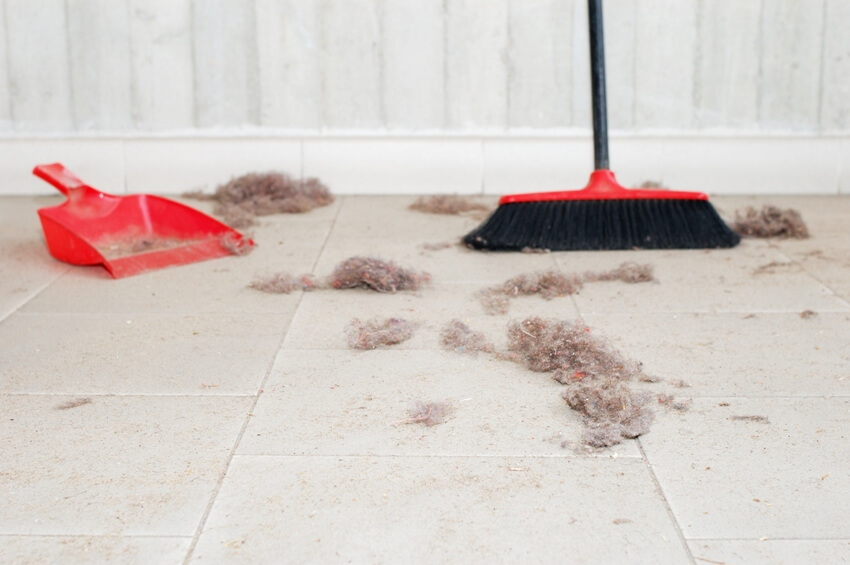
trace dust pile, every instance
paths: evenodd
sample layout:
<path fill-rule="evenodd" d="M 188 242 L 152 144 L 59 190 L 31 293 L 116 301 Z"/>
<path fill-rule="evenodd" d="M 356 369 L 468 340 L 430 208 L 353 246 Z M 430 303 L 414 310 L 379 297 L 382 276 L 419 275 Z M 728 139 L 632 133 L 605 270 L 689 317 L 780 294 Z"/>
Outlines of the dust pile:
<path fill-rule="evenodd" d="M 99 241 L 96 247 L 105 258 L 112 259 L 149 252 L 173 249 L 183 246 L 201 242 L 201 239 L 185 239 L 173 237 L 163 237 L 151 234 L 140 235 L 129 234 Z"/>
<path fill-rule="evenodd" d="M 443 348 L 463 353 L 486 352 L 498 358 L 522 364 L 531 371 L 550 373 L 553 379 L 564 385 L 562 396 L 569 407 L 582 415 L 584 426 L 582 441 L 585 445 L 595 448 L 606 448 L 647 433 L 654 418 L 654 412 L 649 405 L 651 394 L 632 391 L 629 386 L 631 380 L 656 381 L 646 376 L 639 363 L 625 357 L 603 338 L 596 336 L 585 324 L 535 317 L 510 322 L 508 326 L 508 353 L 495 352 L 495 348 L 483 334 L 473 331 L 460 320 L 453 320 L 442 329 L 441 342 Z"/>
<path fill-rule="evenodd" d="M 423 424 L 429 427 L 443 423 L 451 416 L 454 410 L 453 405 L 448 402 L 433 402 L 425 403 L 419 400 L 410 411 L 408 419 L 393 422 L 393 425 L 418 423 Z"/>
<path fill-rule="evenodd" d="M 655 281 L 652 265 L 624 262 L 617 268 L 607 271 L 588 271 L 581 274 L 564 273 L 554 270 L 550 270 L 532 273 L 526 273 L 510 279 L 499 285 L 481 290 L 477 294 L 479 300 L 488 314 L 504 314 L 508 312 L 511 299 L 521 296 L 538 295 L 548 300 L 578 293 L 586 282 L 612 281 L 617 280 L 631 284 Z"/>
<path fill-rule="evenodd" d="M 306 213 L 318 207 L 330 205 L 335 200 L 327 187 L 315 178 L 297 180 L 284 173 L 278 172 L 250 173 L 233 179 L 217 188 L 212 197 L 196 192 L 187 193 L 183 196 L 201 199 L 213 200 L 217 202 L 214 213 L 223 217 L 225 223 L 233 227 L 241 228 L 253 225 L 257 216 L 285 213 Z"/>
<path fill-rule="evenodd" d="M 469 198 L 456 195 L 432 195 L 434 196 L 421 197 L 408 207 L 409 209 L 425 213 L 447 215 L 462 215 L 467 214 L 478 215 L 491 209 L 487 206 Z"/>
<path fill-rule="evenodd" d="M 403 290 L 417 290 L 424 284 L 430 282 L 430 274 L 401 267 L 392 261 L 386 261 L 374 258 L 357 256 L 345 260 L 336 267 L 329 279 L 330 286 L 336 289 L 367 288 L 380 292 L 387 292 L 392 293 Z"/>
<path fill-rule="evenodd" d="M 468 325 L 457 319 L 453 319 L 442 329 L 440 337 L 442 347 L 448 350 L 471 355 L 475 355 L 480 352 L 489 353 L 494 353 L 495 349 L 494 344 L 488 340 L 486 336 L 481 332 L 477 332 L 470 329 Z"/>
<path fill-rule="evenodd" d="M 310 291 L 316 289 L 317 283 L 311 274 L 305 274 L 294 276 L 285 272 L 281 272 L 266 276 L 258 276 L 249 284 L 249 288 L 268 293 L 285 294 L 298 290 Z"/>
<path fill-rule="evenodd" d="M 647 433 L 654 418 L 654 413 L 648 405 L 649 394 L 633 392 L 628 385 L 629 381 L 643 374 L 639 363 L 625 358 L 604 339 L 593 334 L 589 327 L 579 323 L 531 317 L 520 321 L 511 322 L 508 329 L 509 349 L 519 356 L 519 361 L 532 371 L 551 372 L 553 378 L 565 386 L 562 396 L 570 408 L 582 414 L 584 426 L 583 443 L 593 448 L 606 448 Z"/>
<path fill-rule="evenodd" d="M 220 243 L 222 246 L 233 254 L 239 256 L 243 256 L 251 253 L 254 249 L 254 241 L 249 237 L 243 237 L 233 232 L 229 232 L 220 237 Z"/>
<path fill-rule="evenodd" d="M 279 272 L 272 275 L 257 277 L 248 287 L 265 292 L 287 294 L 297 290 L 338 289 L 366 288 L 383 293 L 391 293 L 407 290 L 416 290 L 430 281 L 430 274 L 402 267 L 393 262 L 374 258 L 356 256 L 341 262 L 328 277 L 317 279 L 312 274 L 304 274 L 296 276 L 286 272 Z"/>
<path fill-rule="evenodd" d="M 356 318 L 350 322 L 345 331 L 347 335 L 349 348 L 363 350 L 372 350 L 382 346 L 390 346 L 395 345 L 411 339 L 417 324 L 401 318 L 389 318 L 382 320 L 370 320 L 365 322 Z"/>
<path fill-rule="evenodd" d="M 742 236 L 756 238 L 791 238 L 804 239 L 809 237 L 809 231 L 799 212 L 792 209 L 783 210 L 775 206 L 766 205 L 760 210 L 750 207 L 735 212 L 735 219 L 732 229 Z"/>

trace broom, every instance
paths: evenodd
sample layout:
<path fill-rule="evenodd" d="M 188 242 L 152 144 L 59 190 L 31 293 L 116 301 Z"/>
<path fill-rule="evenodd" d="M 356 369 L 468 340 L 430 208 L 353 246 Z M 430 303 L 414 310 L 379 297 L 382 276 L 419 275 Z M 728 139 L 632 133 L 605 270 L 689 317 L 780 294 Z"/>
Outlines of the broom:
<path fill-rule="evenodd" d="M 725 224 L 703 193 L 660 190 L 630 189 L 621 186 L 609 168 L 602 12 L 602 0 L 588 0 L 590 41 L 595 170 L 585 188 L 579 190 L 507 195 L 500 199 L 498 208 L 483 224 L 463 238 L 465 244 L 475 249 L 516 251 L 526 249 L 568 250 L 685 249 L 733 247 L 739 243 L 740 237 Z"/>

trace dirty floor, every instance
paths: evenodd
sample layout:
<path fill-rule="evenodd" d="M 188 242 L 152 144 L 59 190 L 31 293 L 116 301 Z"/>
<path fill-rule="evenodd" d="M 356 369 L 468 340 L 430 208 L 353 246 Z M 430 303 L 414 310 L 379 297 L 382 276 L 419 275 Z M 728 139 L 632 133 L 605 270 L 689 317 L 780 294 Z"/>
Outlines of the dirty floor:
<path fill-rule="evenodd" d="M 431 245 L 455 240 L 478 224 L 469 217 L 427 215 L 406 209 L 414 197 L 346 197 L 307 214 L 260 218 L 255 252 L 113 281 L 101 267 L 75 268 L 51 259 L 42 240 L 35 209 L 60 201 L 54 197 L 4 197 L 0 207 L 0 563 L 566 563 L 839 563 L 850 559 L 850 250 L 850 197 L 724 197 L 711 200 L 727 219 L 740 207 L 769 203 L 799 209 L 813 236 L 806 240 L 746 240 L 734 250 L 492 254 Z M 440 349 L 440 330 L 455 317 L 505 348 L 507 321 L 532 315 L 583 321 L 662 381 L 639 388 L 692 403 L 685 412 L 659 404 L 650 433 L 600 452 L 577 449 L 583 425 L 559 395 L 561 386 L 548 376 L 484 354 L 474 357 Z M 327 274 L 340 262 L 354 255 L 374 256 L 431 273 L 431 284 L 418 291 L 383 294 L 362 290 L 266 294 L 247 287 L 255 276 L 277 272 Z M 569 272 L 613 269 L 626 260 L 654 264 L 657 282 L 629 285 L 615 281 L 586 285 L 579 294 L 547 301 L 537 296 L 516 298 L 507 315 L 488 315 L 474 293 L 519 274 L 547 269 Z M 350 350 L 344 330 L 352 319 L 399 317 L 417 322 L 414 337 L 390 349 Z M 418 402 L 448 402 L 454 407 L 446 422 L 429 427 L 404 421 Z"/>

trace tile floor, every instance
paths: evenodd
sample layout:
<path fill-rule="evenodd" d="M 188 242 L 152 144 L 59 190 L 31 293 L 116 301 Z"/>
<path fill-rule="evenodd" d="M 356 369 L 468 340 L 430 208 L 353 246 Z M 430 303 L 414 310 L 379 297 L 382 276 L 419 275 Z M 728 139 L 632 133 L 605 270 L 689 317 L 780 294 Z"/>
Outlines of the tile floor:
<path fill-rule="evenodd" d="M 725 215 L 746 204 L 766 202 L 800 209 L 814 236 L 804 241 L 747 241 L 733 250 L 520 254 L 488 254 L 457 248 L 426 252 L 421 244 L 454 240 L 477 224 L 472 218 L 429 216 L 407 210 L 410 197 L 347 197 L 307 215 L 264 218 L 255 230 L 256 252 L 112 281 L 101 267 L 73 267 L 56 262 L 46 253 L 35 210 L 58 201 L 55 197 L 0 198 L 0 563 L 438 563 L 442 562 L 641 563 L 838 563 L 850 559 L 850 440 L 850 197 L 725 197 L 712 200 Z M 693 401 L 689 412 L 658 411 L 650 433 L 605 451 L 590 454 L 561 446 L 580 439 L 581 421 L 561 401 L 557 382 L 509 363 L 441 350 L 439 329 L 458 317 L 504 346 L 507 320 L 532 314 L 568 319 L 582 318 L 663 382 L 640 386 Z M 433 283 L 419 292 L 384 295 L 361 290 L 269 295 L 245 287 L 256 274 L 277 272 L 328 274 L 338 262 L 353 255 L 372 255 L 431 272 Z M 486 316 L 474 291 L 524 272 L 552 268 L 570 271 L 613 268 L 625 260 L 653 263 L 658 283 L 631 285 L 616 282 L 587 285 L 579 295 L 547 301 L 534 297 L 513 300 L 509 315 Z M 348 349 L 342 329 L 353 317 L 399 316 L 420 322 L 414 338 L 394 348 L 363 352 Z M 437 426 L 395 425 L 417 400 L 454 402 L 453 418 Z M 733 416 L 765 416 L 767 421 L 739 420 Z M 686 380 L 690 388 L 673 388 L 672 379 Z"/>

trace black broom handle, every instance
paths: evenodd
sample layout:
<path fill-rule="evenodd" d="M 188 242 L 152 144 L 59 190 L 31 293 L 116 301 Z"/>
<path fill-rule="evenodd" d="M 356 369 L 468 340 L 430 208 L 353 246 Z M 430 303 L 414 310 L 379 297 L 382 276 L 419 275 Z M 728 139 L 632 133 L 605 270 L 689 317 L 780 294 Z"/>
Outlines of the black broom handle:
<path fill-rule="evenodd" d="M 605 67 L 602 0 L 588 0 L 588 7 L 590 42 L 591 70 L 592 104 L 592 113 L 593 121 L 595 170 L 609 169 L 609 162 L 607 121 Z"/>

